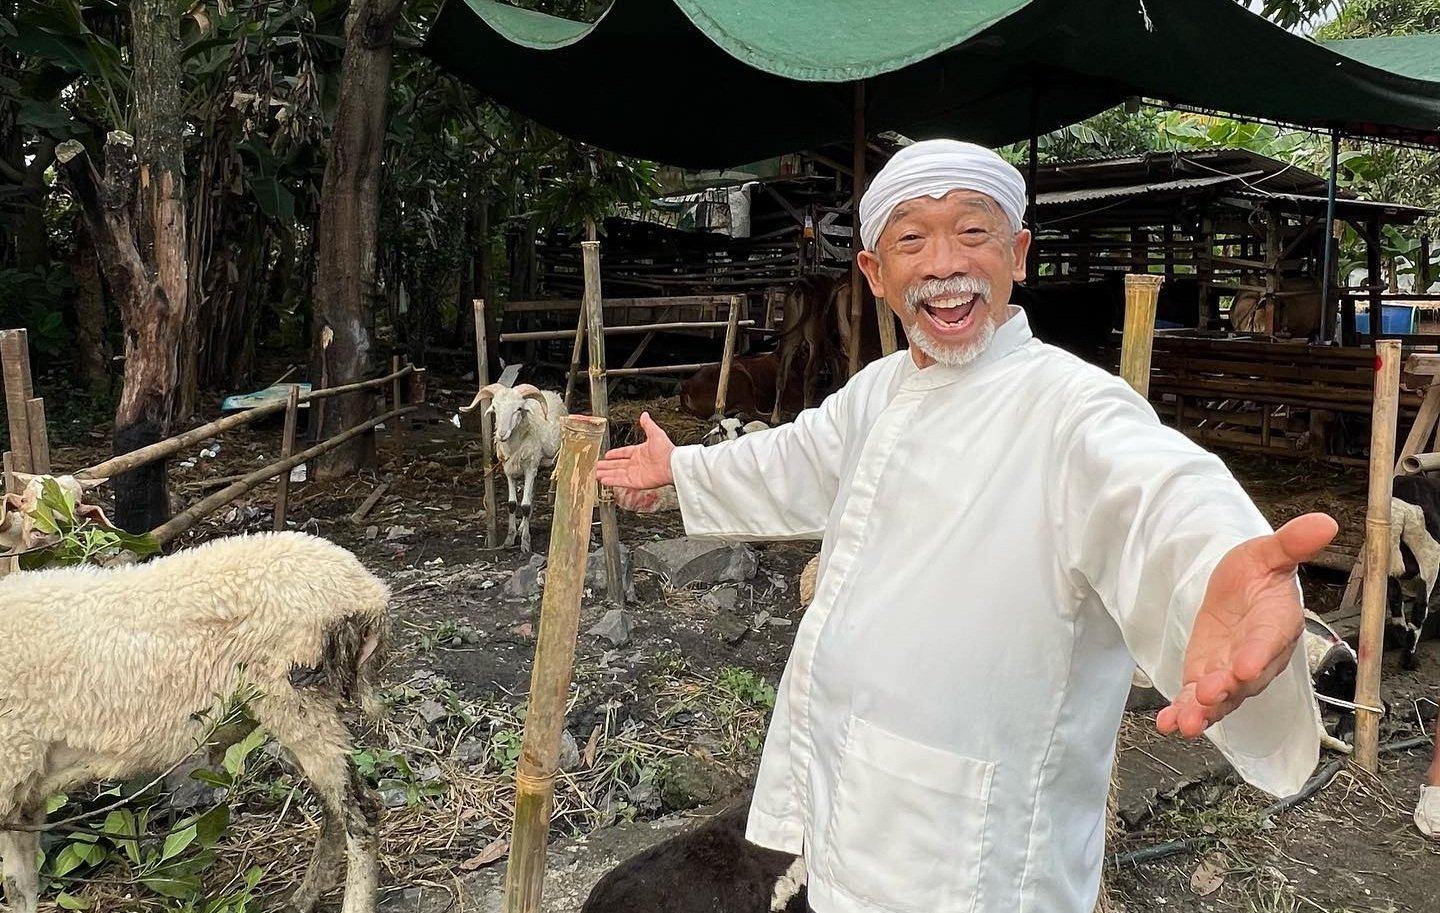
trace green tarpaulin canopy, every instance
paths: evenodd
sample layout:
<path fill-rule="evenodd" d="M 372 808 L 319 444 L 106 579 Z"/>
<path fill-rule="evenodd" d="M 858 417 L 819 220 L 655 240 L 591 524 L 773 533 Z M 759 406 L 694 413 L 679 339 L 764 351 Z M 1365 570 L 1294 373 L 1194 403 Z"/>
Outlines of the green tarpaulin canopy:
<path fill-rule="evenodd" d="M 1019 141 L 1075 122 L 1135 96 L 1348 133 L 1395 136 L 1440 145 L 1440 83 L 1427 81 L 1440 66 L 1402 40 L 1335 43 L 1334 50 L 1288 33 L 1230 0 L 754 0 L 619 0 L 594 24 L 576 23 L 487 0 L 446 0 L 423 48 L 439 64 L 512 108 L 564 134 L 616 152 L 688 167 L 719 167 L 851 139 L 855 80 L 865 80 L 865 123 L 868 134 L 890 129 L 914 138 L 946 134 L 994 145 Z"/>

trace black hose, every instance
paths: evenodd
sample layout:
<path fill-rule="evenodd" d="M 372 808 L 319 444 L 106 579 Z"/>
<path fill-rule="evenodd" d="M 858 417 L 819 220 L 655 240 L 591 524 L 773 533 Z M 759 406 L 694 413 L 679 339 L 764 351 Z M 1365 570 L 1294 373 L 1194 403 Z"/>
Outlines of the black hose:
<path fill-rule="evenodd" d="M 1143 864 L 1183 853 L 1213 838 L 1190 838 L 1153 845 L 1122 854 L 1111 855 L 1110 861 L 1113 866 Z M 1268 807 L 1260 812 L 1260 819 L 1265 820 L 1310 798 L 1332 779 L 1346 763 L 1343 757 L 1330 762 L 1308 780 L 1299 792 Z M 1380 745 L 1376 753 L 1385 754 L 1431 744 L 1431 738 L 1420 736 Z"/>

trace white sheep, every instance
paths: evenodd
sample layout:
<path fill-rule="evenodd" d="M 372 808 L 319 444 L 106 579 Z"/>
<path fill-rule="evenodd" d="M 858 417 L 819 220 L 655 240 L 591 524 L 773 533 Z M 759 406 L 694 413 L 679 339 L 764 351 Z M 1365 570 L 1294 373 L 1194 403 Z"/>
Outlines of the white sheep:
<path fill-rule="evenodd" d="M 494 443 L 508 486 L 509 527 L 505 547 L 514 546 L 517 533 L 517 514 L 521 548 L 528 553 L 531 549 L 529 521 L 532 508 L 534 483 L 539 468 L 553 466 L 560 444 L 562 421 L 568 413 L 560 396 L 552 391 L 542 391 L 530 384 L 521 384 L 513 388 L 493 383 L 480 389 L 469 406 L 459 408 L 461 413 L 468 413 L 488 399 L 489 403 L 486 411 L 493 419 Z M 517 505 L 517 486 L 523 489 Z"/>
<path fill-rule="evenodd" d="M 746 434 L 769 429 L 770 425 L 758 419 L 743 423 L 738 418 L 730 417 L 724 417 L 702 438 L 701 443 L 707 446 L 723 441 L 734 440 Z"/>
<path fill-rule="evenodd" d="M 341 714 L 345 704 L 356 703 L 373 716 L 379 705 L 372 691 L 386 632 L 387 587 L 349 552 L 323 539 L 295 531 L 224 538 L 141 564 L 104 568 L 86 565 L 19 573 L 0 579 L 0 843 L 6 897 L 14 913 L 36 913 L 38 889 L 36 856 L 47 796 L 96 780 L 117 780 L 164 770 L 192 755 L 210 730 L 200 714 L 215 716 L 242 686 L 259 693 L 249 706 L 255 720 L 290 753 L 311 783 L 323 805 L 323 824 L 310 866 L 291 904 L 305 913 L 336 883 L 346 854 L 343 913 L 373 913 L 377 890 L 377 832 L 381 806 L 353 765 L 351 739 Z"/>

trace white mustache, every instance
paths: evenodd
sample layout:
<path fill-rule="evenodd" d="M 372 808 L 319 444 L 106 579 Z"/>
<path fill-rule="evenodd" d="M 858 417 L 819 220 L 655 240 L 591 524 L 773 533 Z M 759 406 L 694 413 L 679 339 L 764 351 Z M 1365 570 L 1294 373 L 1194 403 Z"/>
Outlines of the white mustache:
<path fill-rule="evenodd" d="M 972 294 L 988 301 L 991 293 L 991 285 L 982 278 L 965 275 L 946 278 L 925 280 L 908 288 L 904 295 L 904 302 L 908 309 L 913 312 L 923 303 L 928 300 L 965 294 Z"/>

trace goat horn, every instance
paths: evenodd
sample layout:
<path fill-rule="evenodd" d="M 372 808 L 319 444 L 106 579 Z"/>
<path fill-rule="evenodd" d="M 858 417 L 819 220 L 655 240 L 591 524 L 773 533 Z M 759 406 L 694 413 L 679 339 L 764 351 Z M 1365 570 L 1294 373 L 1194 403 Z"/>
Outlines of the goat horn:
<path fill-rule="evenodd" d="M 496 391 L 501 386 L 497 383 L 492 383 L 481 388 L 477 393 L 469 406 L 463 406 L 458 410 L 462 413 L 467 413 L 473 410 L 480 404 L 483 399 L 493 398 Z"/>
<path fill-rule="evenodd" d="M 521 394 L 524 398 L 533 400 L 539 404 L 542 416 L 548 420 L 548 408 L 544 395 L 538 388 L 531 384 L 520 384 L 514 390 Z"/>

